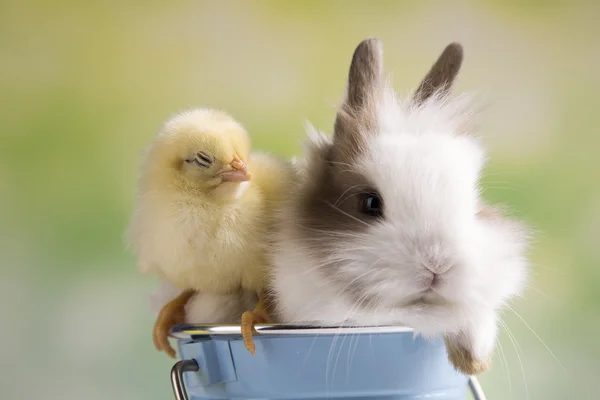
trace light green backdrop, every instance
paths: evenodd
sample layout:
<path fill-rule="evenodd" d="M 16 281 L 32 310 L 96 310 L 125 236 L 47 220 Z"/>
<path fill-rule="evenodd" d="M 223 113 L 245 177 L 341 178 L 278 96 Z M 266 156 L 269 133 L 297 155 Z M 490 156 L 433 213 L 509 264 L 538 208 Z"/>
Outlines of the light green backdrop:
<path fill-rule="evenodd" d="M 233 113 L 251 131 L 255 147 L 289 157 L 298 153 L 305 119 L 330 132 L 336 105 L 342 95 L 351 54 L 359 40 L 376 35 L 384 42 L 385 66 L 399 90 L 405 93 L 416 85 L 446 44 L 457 39 L 465 46 L 465 59 L 456 89 L 480 92 L 488 105 L 481 119 L 482 134 L 491 151 L 492 162 L 486 176 L 486 199 L 502 202 L 537 229 L 531 289 L 512 306 L 538 334 L 566 368 L 564 372 L 549 351 L 515 314 L 508 310 L 503 317 L 520 349 L 520 361 L 506 330 L 500 338 L 506 361 L 498 351 L 492 370 L 481 378 L 490 399 L 541 399 L 595 399 L 600 385 L 600 177 L 600 99 L 599 7 L 591 1 L 418 1 L 197 1 L 58 2 L 0 1 L 0 288 L 2 327 L 0 331 L 0 399 L 171 399 L 168 374 L 172 361 L 153 349 L 149 331 L 153 320 L 146 297 L 156 282 L 138 275 L 132 257 L 123 249 L 122 234 L 132 206 L 139 154 L 165 118 L 175 111 L 198 105 L 221 107 Z"/>

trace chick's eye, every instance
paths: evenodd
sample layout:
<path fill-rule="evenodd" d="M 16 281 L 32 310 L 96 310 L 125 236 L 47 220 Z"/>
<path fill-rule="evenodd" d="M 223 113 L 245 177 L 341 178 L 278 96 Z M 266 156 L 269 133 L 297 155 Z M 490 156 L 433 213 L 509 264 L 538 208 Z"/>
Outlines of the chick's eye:
<path fill-rule="evenodd" d="M 194 158 L 186 159 L 185 161 L 189 163 L 194 163 L 201 167 L 205 168 L 209 168 L 212 165 L 213 161 L 212 157 L 204 152 L 201 151 L 196 154 Z"/>
<path fill-rule="evenodd" d="M 378 193 L 367 193 L 361 195 L 359 201 L 359 211 L 364 214 L 374 217 L 383 217 L 383 203 L 381 198 Z"/>

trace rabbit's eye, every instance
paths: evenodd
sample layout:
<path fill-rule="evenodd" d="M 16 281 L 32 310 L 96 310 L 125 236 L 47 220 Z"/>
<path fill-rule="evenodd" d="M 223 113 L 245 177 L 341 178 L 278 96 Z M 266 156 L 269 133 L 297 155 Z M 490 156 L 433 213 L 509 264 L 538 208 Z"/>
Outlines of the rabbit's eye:
<path fill-rule="evenodd" d="M 360 195 L 359 204 L 359 211 L 364 214 L 374 217 L 383 217 L 383 203 L 381 197 L 376 193 L 366 193 Z"/>

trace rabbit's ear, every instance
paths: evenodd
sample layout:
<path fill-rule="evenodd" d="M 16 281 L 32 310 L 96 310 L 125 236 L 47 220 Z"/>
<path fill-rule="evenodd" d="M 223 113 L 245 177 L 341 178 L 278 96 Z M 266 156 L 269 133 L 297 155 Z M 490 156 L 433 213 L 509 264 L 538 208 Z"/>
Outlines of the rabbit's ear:
<path fill-rule="evenodd" d="M 364 135 L 373 130 L 376 119 L 376 107 L 381 91 L 382 61 L 382 49 L 381 42 L 375 38 L 370 38 L 362 41 L 357 47 L 353 55 L 348 77 L 346 98 L 338 111 L 334 127 L 334 147 L 345 154 L 347 158 L 357 151 L 364 141 Z"/>
<path fill-rule="evenodd" d="M 458 43 L 450 43 L 444 50 L 420 84 L 413 96 L 413 102 L 419 104 L 425 101 L 435 93 L 441 93 L 448 92 L 461 67 L 463 56 L 463 47 Z"/>
<path fill-rule="evenodd" d="M 359 111 L 364 108 L 369 107 L 376 96 L 379 92 L 382 72 L 382 47 L 380 41 L 375 38 L 370 38 L 362 41 L 358 46 L 354 52 L 349 72 L 346 103 L 349 108 Z"/>

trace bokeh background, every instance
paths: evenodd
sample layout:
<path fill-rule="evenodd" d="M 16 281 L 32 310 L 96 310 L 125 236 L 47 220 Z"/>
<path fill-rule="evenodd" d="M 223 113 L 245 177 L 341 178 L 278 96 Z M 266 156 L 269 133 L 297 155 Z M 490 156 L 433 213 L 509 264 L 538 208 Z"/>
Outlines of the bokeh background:
<path fill-rule="evenodd" d="M 0 399 L 172 399 L 168 374 L 173 361 L 153 349 L 150 332 L 154 318 L 147 297 L 157 282 L 137 273 L 133 257 L 124 248 L 122 237 L 132 206 L 140 154 L 164 120 L 176 111 L 195 106 L 223 107 L 237 117 L 251 132 L 255 147 L 287 157 L 299 154 L 305 119 L 330 132 L 335 109 L 342 95 L 351 54 L 360 39 L 377 35 L 384 43 L 386 71 L 393 74 L 396 87 L 404 94 L 413 89 L 447 43 L 460 40 L 465 48 L 465 60 L 456 89 L 479 92 L 488 105 L 481 119 L 481 133 L 490 150 L 491 162 L 485 176 L 485 198 L 502 203 L 537 229 L 532 280 L 524 298 L 511 303 L 518 315 L 509 310 L 502 315 L 514 338 L 503 329 L 493 368 L 481 378 L 490 399 L 597 399 L 600 386 L 600 154 L 600 46 L 600 3 L 591 1 L 346 1 L 81 1 L 1 0 L 0 5 L 0 261 Z"/>

